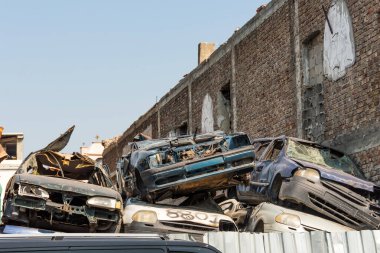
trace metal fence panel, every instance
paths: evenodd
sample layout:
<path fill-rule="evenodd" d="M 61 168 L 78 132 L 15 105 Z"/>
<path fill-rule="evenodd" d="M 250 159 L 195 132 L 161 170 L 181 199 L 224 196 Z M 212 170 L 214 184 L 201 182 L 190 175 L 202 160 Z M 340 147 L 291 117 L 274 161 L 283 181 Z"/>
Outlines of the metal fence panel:
<path fill-rule="evenodd" d="M 226 232 L 211 232 L 206 234 L 203 238 L 205 242 L 215 247 L 225 253 L 380 253 L 380 231 L 370 231 L 354 231 L 343 233 L 314 232 L 294 233 L 248 233 Z"/>

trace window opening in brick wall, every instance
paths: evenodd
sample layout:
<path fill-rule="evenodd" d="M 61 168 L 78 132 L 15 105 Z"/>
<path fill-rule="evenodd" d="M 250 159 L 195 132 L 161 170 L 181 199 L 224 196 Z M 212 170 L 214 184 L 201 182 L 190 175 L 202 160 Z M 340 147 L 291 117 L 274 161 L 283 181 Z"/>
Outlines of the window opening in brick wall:
<path fill-rule="evenodd" d="M 303 101 L 303 123 L 302 121 L 303 129 L 303 138 L 310 140 L 320 142 L 324 140 L 325 121 L 324 100 L 323 77 L 323 42 L 321 33 L 318 31 L 311 34 L 303 43 L 303 68 L 304 72 Z"/>
<path fill-rule="evenodd" d="M 231 117 L 231 89 L 229 81 L 228 83 L 221 88 L 218 94 L 218 99 L 217 110 L 218 116 L 217 121 L 219 129 L 227 133 L 231 132 L 232 131 L 231 126 L 232 126 Z"/>

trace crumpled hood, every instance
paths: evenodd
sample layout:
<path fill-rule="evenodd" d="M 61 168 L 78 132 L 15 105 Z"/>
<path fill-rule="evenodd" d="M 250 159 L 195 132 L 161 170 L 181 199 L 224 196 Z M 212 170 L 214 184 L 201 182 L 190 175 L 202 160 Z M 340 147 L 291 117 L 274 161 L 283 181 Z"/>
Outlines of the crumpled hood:
<path fill-rule="evenodd" d="M 80 181 L 61 178 L 44 176 L 28 174 L 15 174 L 15 183 L 22 183 L 40 186 L 45 189 L 56 190 L 62 192 L 71 192 L 89 196 L 97 196 L 113 198 L 118 200 L 122 200 L 120 194 L 116 191 L 112 189 L 92 184 L 86 183 Z"/>
<path fill-rule="evenodd" d="M 374 192 L 374 187 L 376 186 L 375 184 L 371 182 L 354 176 L 344 172 L 337 169 L 330 168 L 301 160 L 296 159 L 292 158 L 292 160 L 306 168 L 311 168 L 315 169 L 319 171 L 322 178 L 326 179 L 347 185 L 360 189 L 372 192 Z"/>

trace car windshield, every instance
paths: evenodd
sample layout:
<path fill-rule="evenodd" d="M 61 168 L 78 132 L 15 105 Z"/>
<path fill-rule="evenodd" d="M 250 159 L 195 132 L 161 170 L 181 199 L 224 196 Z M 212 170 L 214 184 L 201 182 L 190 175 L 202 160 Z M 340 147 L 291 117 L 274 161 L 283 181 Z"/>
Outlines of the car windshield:
<path fill-rule="evenodd" d="M 326 147 L 319 146 L 306 143 L 296 142 L 298 141 L 289 140 L 289 141 L 286 153 L 288 157 L 301 160 L 335 169 L 342 171 L 360 178 L 365 179 L 362 173 L 356 166 L 350 158 L 342 153 L 332 150 Z"/>

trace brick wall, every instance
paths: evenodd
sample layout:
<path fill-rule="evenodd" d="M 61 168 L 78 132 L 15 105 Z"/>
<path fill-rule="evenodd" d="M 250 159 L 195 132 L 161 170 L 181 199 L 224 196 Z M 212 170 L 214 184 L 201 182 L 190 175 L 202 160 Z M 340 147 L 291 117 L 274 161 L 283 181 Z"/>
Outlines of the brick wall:
<path fill-rule="evenodd" d="M 188 97 L 188 90 L 184 89 L 176 96 L 160 108 L 161 136 L 168 136 L 169 132 L 174 130 L 180 127 L 183 123 L 187 124 L 188 120 L 188 116 L 189 112 L 188 107 L 189 102 Z"/>
<path fill-rule="evenodd" d="M 291 135 L 295 135 L 295 109 L 294 93 L 295 93 L 291 70 L 293 65 L 291 53 L 290 31 L 291 23 L 289 11 L 289 5 L 285 4 L 268 18 L 265 22 L 258 27 L 238 44 L 236 46 L 236 75 L 237 90 L 236 94 L 237 100 L 237 120 L 238 130 L 248 132 L 252 137 L 275 136 L 283 134 Z"/>
<path fill-rule="evenodd" d="M 230 54 L 226 54 L 204 72 L 199 77 L 194 80 L 191 86 L 192 100 L 192 118 L 193 132 L 196 129 L 201 130 L 201 123 L 202 107 L 204 98 L 206 94 L 209 94 L 212 99 L 213 103 L 214 125 L 214 129 L 217 130 L 218 129 L 217 114 L 217 104 L 218 94 L 223 86 L 229 84 L 231 77 L 231 63 Z"/>
<path fill-rule="evenodd" d="M 189 133 L 202 129 L 202 112 L 203 102 L 207 93 L 212 99 L 214 127 L 215 131 L 222 126 L 228 130 L 244 131 L 253 137 L 275 136 L 282 134 L 317 140 L 349 153 L 373 181 L 380 182 L 380 58 L 380 11 L 379 0 L 345 0 L 351 16 L 356 58 L 355 64 L 346 70 L 346 75 L 335 81 L 328 80 L 322 73 L 325 25 L 326 19 L 322 6 L 328 11 L 333 0 L 314 1 L 300 0 L 273 0 L 261 12 L 257 14 L 236 32 L 205 61 L 198 66 L 165 95 L 154 107 L 132 124 L 117 141 L 105 150 L 104 155 L 105 163 L 113 167 L 118 157 L 122 154 L 123 148 L 137 133 L 150 129 L 154 138 L 167 136 L 174 133 L 185 122 Z M 228 101 L 224 100 L 220 92 L 228 87 Z"/>

